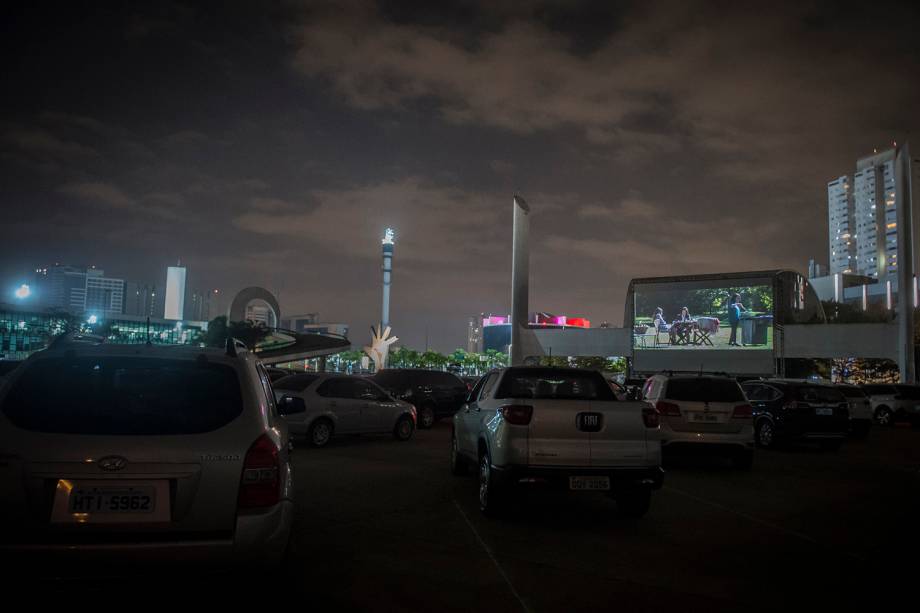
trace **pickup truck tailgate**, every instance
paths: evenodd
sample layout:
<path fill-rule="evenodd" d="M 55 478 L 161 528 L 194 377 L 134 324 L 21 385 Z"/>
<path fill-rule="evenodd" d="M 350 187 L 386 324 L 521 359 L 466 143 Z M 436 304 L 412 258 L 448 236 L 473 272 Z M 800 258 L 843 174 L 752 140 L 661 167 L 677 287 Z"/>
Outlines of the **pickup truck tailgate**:
<path fill-rule="evenodd" d="M 580 419 L 580 430 L 587 430 L 591 467 L 600 467 L 646 466 L 657 463 L 657 459 L 650 459 L 647 437 L 648 429 L 644 424 L 642 412 L 645 404 L 638 402 L 608 402 L 592 401 Z"/>
<path fill-rule="evenodd" d="M 523 401 L 532 406 L 533 412 L 528 431 L 529 464 L 533 465 L 554 466 L 590 466 L 590 453 L 589 434 L 579 429 L 576 420 L 578 414 L 586 409 L 589 403 L 579 400 L 536 399 Z"/>

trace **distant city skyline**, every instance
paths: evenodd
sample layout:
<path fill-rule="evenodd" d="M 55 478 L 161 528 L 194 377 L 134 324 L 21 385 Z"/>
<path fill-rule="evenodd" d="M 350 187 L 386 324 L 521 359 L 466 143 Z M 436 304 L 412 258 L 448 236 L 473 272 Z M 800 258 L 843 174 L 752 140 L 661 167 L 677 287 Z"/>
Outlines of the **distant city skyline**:
<path fill-rule="evenodd" d="M 25 282 L 21 275 L 48 262 L 94 263 L 112 277 L 165 288 L 161 274 L 180 254 L 192 285 L 222 289 L 210 311 L 226 310 L 226 297 L 252 284 L 268 288 L 291 312 L 315 312 L 350 325 L 353 334 L 377 324 L 381 316 L 380 239 L 387 226 L 399 230 L 390 308 L 391 325 L 403 344 L 447 351 L 467 346 L 470 313 L 510 311 L 511 196 L 519 192 L 532 207 L 531 304 L 619 325 L 631 277 L 806 267 L 809 258 L 828 255 L 827 181 L 853 171 L 853 159 L 920 132 L 915 104 L 920 97 L 919 5 L 880 1 L 870 11 L 849 3 L 694 4 L 681 2 L 455 3 L 352 2 L 237 3 L 208 7 L 179 2 L 97 6 L 23 4 L 10 11 L 4 24 L 4 81 L 10 94 L 0 99 L 0 194 L 6 239 L 0 242 L 0 282 L 5 293 Z"/>

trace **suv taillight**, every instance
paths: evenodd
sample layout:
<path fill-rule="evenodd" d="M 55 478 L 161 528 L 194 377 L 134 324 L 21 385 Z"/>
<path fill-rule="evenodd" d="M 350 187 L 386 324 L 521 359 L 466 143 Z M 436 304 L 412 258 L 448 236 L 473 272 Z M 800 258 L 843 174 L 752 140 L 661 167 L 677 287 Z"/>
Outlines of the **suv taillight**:
<path fill-rule="evenodd" d="M 505 420 L 514 425 L 528 425 L 532 419 L 533 407 L 528 405 L 505 405 L 498 408 Z"/>
<path fill-rule="evenodd" d="M 664 401 L 658 401 L 655 405 L 655 407 L 659 413 L 659 414 L 667 416 L 680 416 L 681 414 L 679 406 L 676 404 Z"/>
<path fill-rule="evenodd" d="M 658 428 L 660 424 L 660 415 L 657 409 L 650 406 L 642 408 L 642 416 L 645 426 L 649 428 Z"/>
<path fill-rule="evenodd" d="M 732 418 L 751 418 L 753 413 L 752 407 L 749 404 L 737 405 L 733 410 Z"/>
<path fill-rule="evenodd" d="M 280 501 L 280 470 L 279 449 L 267 435 L 263 433 L 251 446 L 247 452 L 244 462 L 238 501 L 238 508 L 256 508 L 273 506 Z"/>

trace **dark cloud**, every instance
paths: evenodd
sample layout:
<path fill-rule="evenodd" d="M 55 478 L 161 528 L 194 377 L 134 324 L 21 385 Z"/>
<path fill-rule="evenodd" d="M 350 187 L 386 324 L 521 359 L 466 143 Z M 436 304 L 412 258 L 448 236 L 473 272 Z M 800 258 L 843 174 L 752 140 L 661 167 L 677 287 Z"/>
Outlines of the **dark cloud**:
<path fill-rule="evenodd" d="M 767 267 L 803 268 L 809 257 L 826 258 L 826 181 L 852 169 L 855 158 L 915 130 L 919 93 L 918 8 L 900 3 L 862 3 L 482 2 L 445 2 L 158 3 L 145 9 L 129 3 L 103 8 L 19 6 L 0 27 L 8 94 L 0 100 L 0 195 L 9 239 L 0 245 L 0 271 L 8 280 L 49 261 L 93 262 L 122 277 L 162 282 L 163 267 L 181 257 L 194 284 L 222 288 L 224 297 L 246 285 L 261 284 L 278 293 L 286 310 L 312 312 L 351 323 L 359 336 L 379 313 L 379 240 L 384 226 L 398 231 L 392 312 L 398 335 L 419 346 L 426 334 L 440 350 L 463 344 L 466 316 L 483 311 L 508 311 L 511 193 L 522 192 L 533 206 L 532 307 L 619 322 L 629 277 Z"/>

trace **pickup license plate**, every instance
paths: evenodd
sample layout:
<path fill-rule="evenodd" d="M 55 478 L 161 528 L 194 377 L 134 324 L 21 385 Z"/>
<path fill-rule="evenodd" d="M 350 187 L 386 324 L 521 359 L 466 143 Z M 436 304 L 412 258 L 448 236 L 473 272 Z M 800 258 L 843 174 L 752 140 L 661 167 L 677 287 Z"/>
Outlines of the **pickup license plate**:
<path fill-rule="evenodd" d="M 816 408 L 815 411 L 817 416 L 833 416 L 834 412 L 835 411 L 831 408 Z"/>
<path fill-rule="evenodd" d="M 62 478 L 57 485 L 51 519 L 55 523 L 81 523 L 168 522 L 170 518 L 170 505 L 168 481 L 160 480 L 124 482 L 107 482 L 93 481 L 73 482 Z"/>
<path fill-rule="evenodd" d="M 570 490 L 587 491 L 606 491 L 610 490 L 610 478 L 605 476 L 599 477 L 586 477 L 574 476 L 569 478 Z"/>

